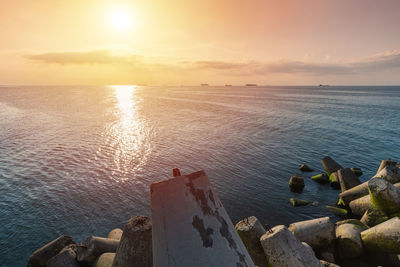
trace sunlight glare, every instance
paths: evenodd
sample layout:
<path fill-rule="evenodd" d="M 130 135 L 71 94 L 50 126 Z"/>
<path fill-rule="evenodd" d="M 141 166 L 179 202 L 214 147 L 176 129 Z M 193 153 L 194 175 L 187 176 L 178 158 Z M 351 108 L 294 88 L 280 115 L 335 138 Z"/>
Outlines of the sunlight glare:
<path fill-rule="evenodd" d="M 129 9 L 117 8 L 119 9 L 113 9 L 109 14 L 109 21 L 111 26 L 114 31 L 123 32 L 125 32 L 129 30 L 132 26 L 133 21 L 132 19 L 132 15 Z"/>

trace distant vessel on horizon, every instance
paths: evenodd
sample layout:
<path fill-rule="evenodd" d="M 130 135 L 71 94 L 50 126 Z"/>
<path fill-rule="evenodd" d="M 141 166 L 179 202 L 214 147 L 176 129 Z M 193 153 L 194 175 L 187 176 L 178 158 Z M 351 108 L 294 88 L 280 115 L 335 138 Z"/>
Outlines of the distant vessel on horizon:
<path fill-rule="evenodd" d="M 248 83 L 250 84 L 246 84 L 246 86 L 257 86 L 257 84 L 252 84 Z"/>
<path fill-rule="evenodd" d="M 202 83 L 201 86 L 208 86 L 210 85 L 206 83 Z"/>
<path fill-rule="evenodd" d="M 225 84 L 226 88 L 227 87 L 233 86 L 230 84 Z"/>
<path fill-rule="evenodd" d="M 319 87 L 329 87 L 329 85 L 319 84 Z"/>

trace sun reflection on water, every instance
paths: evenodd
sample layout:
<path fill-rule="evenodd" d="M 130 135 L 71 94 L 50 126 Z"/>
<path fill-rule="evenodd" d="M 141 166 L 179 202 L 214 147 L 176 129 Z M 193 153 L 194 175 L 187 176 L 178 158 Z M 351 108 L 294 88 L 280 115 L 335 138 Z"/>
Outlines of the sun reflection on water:
<path fill-rule="evenodd" d="M 111 151 L 114 155 L 114 179 L 121 181 L 128 179 L 134 175 L 145 164 L 149 149 L 146 142 L 147 130 L 144 125 L 143 118 L 139 115 L 138 106 L 142 100 L 138 95 L 139 88 L 137 86 L 125 85 L 115 85 L 109 87 L 114 91 L 114 95 L 116 100 L 116 104 L 114 109 L 115 119 L 108 129 L 108 141 Z"/>

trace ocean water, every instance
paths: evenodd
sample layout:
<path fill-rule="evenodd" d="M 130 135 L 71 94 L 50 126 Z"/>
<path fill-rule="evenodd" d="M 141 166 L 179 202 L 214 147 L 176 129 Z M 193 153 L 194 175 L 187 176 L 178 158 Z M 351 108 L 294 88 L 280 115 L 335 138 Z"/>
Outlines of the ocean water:
<path fill-rule="evenodd" d="M 77 242 L 90 235 L 106 235 L 114 227 L 123 227 L 125 221 L 134 215 L 150 215 L 149 187 L 151 183 L 172 177 L 172 168 L 179 167 L 183 173 L 190 173 L 201 169 L 205 170 L 234 223 L 246 216 L 254 215 L 271 226 L 324 216 L 332 216 L 323 206 L 335 204 L 339 192 L 326 185 L 315 184 L 309 177 L 322 171 L 320 159 L 328 154 L 345 167 L 361 167 L 364 173 L 360 181 L 365 181 L 375 173 L 382 159 L 392 158 L 400 161 L 400 87 L 201 87 L 142 87 L 138 86 L 68 87 L 6 87 L 0 88 L 0 266 L 24 266 L 33 251 L 62 234 L 72 235 Z M 288 186 L 290 176 L 298 172 L 298 166 L 304 162 L 317 171 L 303 174 L 306 186 L 302 194 L 291 193 Z M 290 196 L 320 202 L 321 206 L 292 207 L 289 202 Z"/>

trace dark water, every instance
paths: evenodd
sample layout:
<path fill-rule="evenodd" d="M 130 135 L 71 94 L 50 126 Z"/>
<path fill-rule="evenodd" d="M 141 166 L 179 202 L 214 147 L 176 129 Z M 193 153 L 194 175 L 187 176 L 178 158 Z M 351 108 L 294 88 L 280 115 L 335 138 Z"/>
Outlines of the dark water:
<path fill-rule="evenodd" d="M 290 175 L 296 173 L 299 164 L 306 163 L 318 171 L 322 170 L 320 159 L 328 154 L 346 167 L 361 167 L 365 173 L 360 180 L 365 180 L 375 173 L 382 159 L 390 158 L 400 160 L 400 87 L 259 87 L 255 88 L 235 87 L 127 87 L 0 87 L 0 266 L 24 266 L 32 251 L 62 234 L 72 235 L 78 242 L 88 235 L 106 235 L 109 230 L 122 226 L 132 215 L 149 214 L 149 184 L 170 177 L 172 168 L 178 166 L 185 174 L 204 168 L 234 223 L 245 216 L 254 215 L 269 225 L 286 224 L 300 220 L 330 215 L 323 207 L 292 207 L 288 201 L 289 197 L 300 196 L 289 191 L 288 182 Z M 327 186 L 317 184 L 308 179 L 313 173 L 306 173 L 306 186 L 300 198 L 318 201 L 322 204 L 335 204 L 338 192 Z"/>

